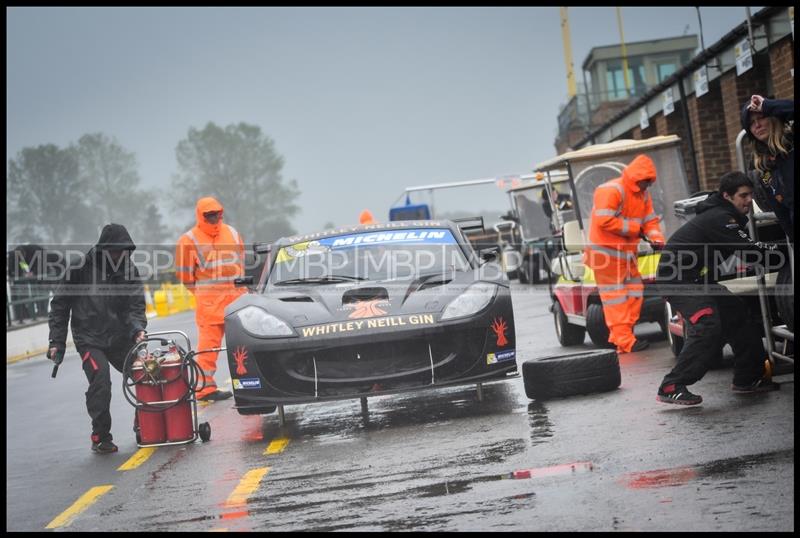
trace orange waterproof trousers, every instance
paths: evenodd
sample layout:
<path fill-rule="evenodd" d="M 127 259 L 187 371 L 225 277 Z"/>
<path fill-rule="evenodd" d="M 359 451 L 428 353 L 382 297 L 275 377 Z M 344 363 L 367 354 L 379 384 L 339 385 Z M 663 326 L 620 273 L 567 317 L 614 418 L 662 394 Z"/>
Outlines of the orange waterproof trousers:
<path fill-rule="evenodd" d="M 617 351 L 621 353 L 630 351 L 636 339 L 633 333 L 633 328 L 639 318 L 643 301 L 643 292 L 644 288 L 641 276 L 638 270 L 636 258 L 626 261 L 621 260 L 617 263 L 612 262 L 600 270 L 595 270 L 595 277 L 603 307 L 605 320 L 610 332 L 609 341 L 617 346 Z"/>
<path fill-rule="evenodd" d="M 214 377 L 217 367 L 218 352 L 211 352 L 207 353 L 201 353 L 195 356 L 195 360 L 202 371 L 201 378 L 198 382 L 198 387 L 203 386 L 203 380 L 205 380 L 205 387 L 196 393 L 196 397 L 199 399 L 217 390 L 217 386 Z M 198 346 L 195 351 L 199 351 L 207 349 L 220 347 L 224 336 L 224 324 L 209 324 L 197 326 L 199 335 Z"/>

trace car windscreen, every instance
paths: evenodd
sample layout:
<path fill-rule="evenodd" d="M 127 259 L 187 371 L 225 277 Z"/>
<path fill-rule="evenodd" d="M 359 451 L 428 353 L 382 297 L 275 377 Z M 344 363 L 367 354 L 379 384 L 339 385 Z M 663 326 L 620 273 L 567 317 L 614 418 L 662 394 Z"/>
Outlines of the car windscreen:
<path fill-rule="evenodd" d="M 278 252 L 268 280 L 268 286 L 287 286 L 295 284 L 320 283 L 343 281 L 410 279 L 423 275 L 470 270 L 470 265 L 450 230 L 439 228 L 415 228 L 409 229 L 354 233 L 298 243 L 282 247 Z"/>

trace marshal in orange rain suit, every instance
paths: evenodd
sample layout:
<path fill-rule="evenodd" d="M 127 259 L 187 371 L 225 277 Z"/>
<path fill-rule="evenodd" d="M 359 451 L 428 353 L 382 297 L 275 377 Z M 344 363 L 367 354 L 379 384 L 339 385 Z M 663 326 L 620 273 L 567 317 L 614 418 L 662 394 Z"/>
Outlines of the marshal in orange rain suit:
<path fill-rule="evenodd" d="M 657 245 L 664 245 L 665 239 L 659 227 L 659 218 L 654 212 L 651 195 L 640 188 L 638 182 L 647 181 L 654 182 L 656 178 L 656 169 L 652 160 L 645 155 L 638 155 L 623 171 L 621 177 L 613 179 L 601 185 L 595 190 L 588 241 L 584 255 L 585 264 L 594 271 L 602 304 L 606 323 L 610 331 L 609 342 L 616 345 L 618 352 L 629 352 L 636 341 L 633 330 L 641 311 L 644 287 L 637 265 L 637 252 L 641 234 Z"/>
<path fill-rule="evenodd" d="M 176 273 L 181 282 L 194 294 L 196 301 L 196 320 L 199 338 L 197 350 L 220 347 L 224 334 L 224 308 L 245 291 L 234 286 L 234 279 L 244 276 L 244 244 L 238 232 L 231 226 L 222 222 L 223 207 L 213 196 L 199 199 L 196 206 L 196 225 L 179 238 L 176 249 Z M 199 353 L 196 359 L 202 371 L 206 386 L 196 394 L 198 399 L 223 399 L 230 396 L 230 392 L 218 390 L 214 378 L 218 353 Z M 212 224 L 204 214 L 219 212 L 218 221 Z"/>

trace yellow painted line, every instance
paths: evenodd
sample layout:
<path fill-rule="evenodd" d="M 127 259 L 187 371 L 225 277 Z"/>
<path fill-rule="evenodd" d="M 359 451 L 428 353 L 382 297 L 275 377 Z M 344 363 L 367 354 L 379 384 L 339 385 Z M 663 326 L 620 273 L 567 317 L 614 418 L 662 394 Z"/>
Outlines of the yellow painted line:
<path fill-rule="evenodd" d="M 265 455 L 276 454 L 282 452 L 286 447 L 291 440 L 287 438 L 279 438 L 271 441 L 267 447 L 263 454 Z"/>
<path fill-rule="evenodd" d="M 125 471 L 135 469 L 143 463 L 155 452 L 157 447 L 144 447 L 139 449 L 136 453 L 117 469 L 119 471 Z"/>
<path fill-rule="evenodd" d="M 71 506 L 50 522 L 45 528 L 49 529 L 57 528 L 67 526 L 81 513 L 94 503 L 103 495 L 112 489 L 113 485 L 95 486 L 89 490 L 83 495 Z"/>
<path fill-rule="evenodd" d="M 235 489 L 224 503 L 225 507 L 232 507 L 244 505 L 248 498 L 258 487 L 261 480 L 269 471 L 270 467 L 263 467 L 250 470 L 243 477 Z"/>

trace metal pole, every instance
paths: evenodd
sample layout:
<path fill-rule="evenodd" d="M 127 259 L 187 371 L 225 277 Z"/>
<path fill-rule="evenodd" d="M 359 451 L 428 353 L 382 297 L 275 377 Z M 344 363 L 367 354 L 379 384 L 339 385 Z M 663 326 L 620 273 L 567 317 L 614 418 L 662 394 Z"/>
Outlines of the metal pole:
<path fill-rule="evenodd" d="M 693 175 L 693 182 L 692 186 L 695 192 L 700 192 L 699 178 L 699 174 L 695 149 L 693 141 L 693 133 L 688 112 L 688 104 L 685 92 L 683 79 L 679 79 L 678 84 L 681 103 L 683 120 L 687 130 L 687 135 Z"/>
<path fill-rule="evenodd" d="M 579 229 L 584 233 L 584 228 L 579 202 L 578 196 L 573 173 L 570 162 L 568 160 L 566 164 L 568 172 L 570 186 L 573 197 L 573 204 L 576 214 L 579 225 Z"/>

